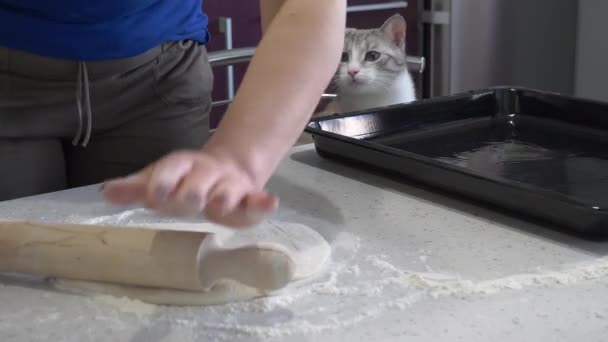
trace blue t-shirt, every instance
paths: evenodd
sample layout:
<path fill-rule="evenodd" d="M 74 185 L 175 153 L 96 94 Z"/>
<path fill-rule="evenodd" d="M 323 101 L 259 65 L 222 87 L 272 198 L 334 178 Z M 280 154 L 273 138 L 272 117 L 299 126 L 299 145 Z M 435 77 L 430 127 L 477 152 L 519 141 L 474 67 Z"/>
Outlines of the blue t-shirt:
<path fill-rule="evenodd" d="M 207 43 L 209 36 L 207 28 L 208 19 L 202 9 L 202 0 L 0 0 L 0 46 L 18 49 L 45 56 L 84 61 L 99 60 L 130 57 L 146 51 L 161 43 L 173 40 L 192 39 L 202 44 Z"/>

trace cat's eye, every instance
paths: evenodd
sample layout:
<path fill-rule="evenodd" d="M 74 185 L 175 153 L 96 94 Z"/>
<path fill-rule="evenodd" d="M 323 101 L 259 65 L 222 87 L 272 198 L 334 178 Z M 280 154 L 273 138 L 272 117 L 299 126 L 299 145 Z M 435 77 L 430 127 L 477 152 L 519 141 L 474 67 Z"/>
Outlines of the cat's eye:
<path fill-rule="evenodd" d="M 349 56 L 347 52 L 343 52 L 341 58 L 341 62 L 348 62 L 349 60 Z"/>
<path fill-rule="evenodd" d="M 370 51 L 366 53 L 365 57 L 365 61 L 372 62 L 373 62 L 379 59 L 380 57 L 380 53 L 376 51 Z"/>

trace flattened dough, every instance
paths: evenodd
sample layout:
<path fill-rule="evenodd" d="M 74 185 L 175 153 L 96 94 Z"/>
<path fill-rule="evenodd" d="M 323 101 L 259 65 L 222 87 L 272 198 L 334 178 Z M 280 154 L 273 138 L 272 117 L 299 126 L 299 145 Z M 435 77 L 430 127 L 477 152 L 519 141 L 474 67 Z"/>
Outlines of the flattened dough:
<path fill-rule="evenodd" d="M 98 295 L 108 295 L 121 298 L 121 296 L 151 304 L 178 306 L 189 306 L 212 305 L 222 304 L 247 300 L 256 298 L 266 295 L 262 291 L 231 281 L 227 281 L 219 284 L 207 292 L 186 291 L 170 289 L 132 286 L 124 285 L 57 278 L 52 280 L 55 287 L 66 291 L 93 296 Z"/>
<path fill-rule="evenodd" d="M 301 280 L 315 275 L 323 268 L 330 256 L 331 249 L 328 243 L 321 235 L 311 228 L 301 224 L 279 221 L 267 221 L 252 229 L 236 231 L 212 224 L 145 224 L 150 227 L 174 230 L 208 232 L 216 234 L 215 239 L 217 243 L 226 248 L 236 248 L 248 245 L 255 245 L 266 246 L 273 245 L 280 249 L 286 250 L 294 261 L 296 266 L 294 280 Z M 133 286 L 66 279 L 52 279 L 53 286 L 67 291 L 90 295 L 109 295 L 119 297 L 126 297 L 152 304 L 186 306 L 197 305 L 212 305 L 247 300 L 267 295 L 261 290 L 229 280 L 221 281 L 208 291 L 201 292 Z"/>

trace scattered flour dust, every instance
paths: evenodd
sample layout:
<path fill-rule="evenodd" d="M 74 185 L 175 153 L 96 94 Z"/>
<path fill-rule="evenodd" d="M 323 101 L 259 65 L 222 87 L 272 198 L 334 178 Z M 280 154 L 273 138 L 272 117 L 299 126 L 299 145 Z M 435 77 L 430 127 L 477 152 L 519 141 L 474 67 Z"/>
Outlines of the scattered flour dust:
<path fill-rule="evenodd" d="M 471 280 L 463 279 L 460 276 L 440 273 L 424 273 L 401 270 L 388 262 L 384 256 L 370 256 L 366 259 L 388 276 L 377 281 L 378 286 L 389 284 L 399 284 L 406 288 L 421 289 L 430 297 L 435 298 L 449 296 L 489 295 L 498 293 L 505 290 L 519 290 L 530 287 L 545 287 L 570 285 L 582 282 L 603 279 L 608 279 L 608 258 L 600 258 L 588 263 L 582 263 L 566 266 L 559 270 L 539 270 L 533 273 L 518 274 L 500 278 L 475 282 Z"/>
<path fill-rule="evenodd" d="M 516 291 L 529 288 L 566 286 L 586 281 L 608 280 L 608 258 L 600 258 L 591 262 L 569 265 L 553 270 L 538 269 L 534 272 L 513 275 L 495 279 L 477 281 L 464 279 L 460 275 L 435 272 L 427 266 L 427 272 L 417 272 L 401 269 L 392 264 L 386 255 L 359 256 L 361 240 L 353 235 L 342 231 L 331 244 L 333 257 L 325 271 L 313 278 L 293 283 L 282 291 L 268 297 L 216 306 L 177 308 L 156 306 L 129 299 L 102 295 L 93 297 L 92 301 L 110 306 L 120 311 L 135 314 L 151 323 L 165 324 L 169 321 L 183 329 L 187 329 L 208 335 L 210 340 L 232 341 L 236 337 L 252 337 L 256 339 L 284 338 L 296 335 L 320 333 L 348 328 L 392 310 L 403 310 L 421 301 L 445 297 L 458 297 L 487 296 L 507 291 Z M 158 222 L 158 217 L 150 217 L 148 213 L 139 209 L 103 215 L 102 208 L 87 218 L 84 223 L 127 224 L 133 222 Z M 423 251 L 420 261 L 426 264 L 429 253 Z M 84 218 L 75 216 L 73 220 L 82 223 Z"/>
<path fill-rule="evenodd" d="M 142 208 L 138 208 L 136 209 L 126 210 L 116 213 L 111 214 L 94 216 L 89 218 L 83 219 L 78 216 L 73 216 L 71 220 L 84 224 L 128 224 L 134 219 L 153 215 L 150 211 Z"/>
<path fill-rule="evenodd" d="M 340 262 L 333 262 L 330 269 L 323 276 L 306 283 L 296 284 L 273 297 L 203 309 L 198 319 L 180 319 L 178 324 L 195 329 L 205 329 L 213 338 L 227 340 L 242 335 L 265 339 L 322 333 L 349 328 L 393 310 L 403 310 L 421 301 L 444 297 L 458 297 L 487 296 L 506 291 L 515 291 L 527 288 L 563 286 L 588 281 L 608 279 L 608 258 L 601 258 L 589 263 L 570 265 L 558 270 L 540 270 L 532 273 L 520 274 L 478 282 L 461 278 L 455 274 L 413 272 L 401 269 L 390 263 L 385 255 L 369 255 L 359 264 L 353 264 L 354 259 L 344 259 Z M 212 319 L 200 319 L 207 316 Z"/>
<path fill-rule="evenodd" d="M 204 330 L 211 340 L 233 341 L 236 336 L 248 336 L 261 339 L 284 338 L 297 335 L 312 335 L 349 328 L 393 310 L 404 310 L 421 301 L 445 297 L 458 297 L 487 296 L 506 291 L 515 291 L 527 288 L 571 285 L 584 281 L 600 280 L 608 277 L 608 258 L 598 259 L 590 263 L 570 265 L 558 270 L 538 270 L 534 272 L 481 281 L 464 279 L 458 275 L 435 272 L 416 272 L 402 269 L 392 264 L 387 255 L 371 255 L 361 258 L 358 252 L 361 246 L 361 239 L 351 234 L 342 232 L 332 243 L 332 253 L 334 257 L 324 272 L 313 278 L 294 283 L 270 297 L 223 305 L 193 308 L 163 308 L 124 298 L 116 298 L 108 296 L 98 296 L 93 300 L 113 307 L 122 312 L 133 313 L 151 320 L 170 321 L 184 329 L 200 332 Z M 129 218 L 123 215 L 119 220 Z"/>
<path fill-rule="evenodd" d="M 157 310 L 157 306 L 150 304 L 145 303 L 138 300 L 134 300 L 124 297 L 117 297 L 109 295 L 95 295 L 92 299 L 97 303 L 108 305 L 119 310 L 120 311 L 128 313 L 132 313 L 138 315 L 148 315 L 153 313 Z"/>

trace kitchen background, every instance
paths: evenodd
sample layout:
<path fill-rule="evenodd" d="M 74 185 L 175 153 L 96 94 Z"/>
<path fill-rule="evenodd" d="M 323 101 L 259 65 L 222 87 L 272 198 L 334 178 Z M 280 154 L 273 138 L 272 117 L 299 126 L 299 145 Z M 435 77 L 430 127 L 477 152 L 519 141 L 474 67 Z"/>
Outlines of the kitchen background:
<path fill-rule="evenodd" d="M 414 0 L 400 1 L 378 0 L 349 0 L 347 23 L 349 27 L 365 28 L 378 27 L 392 14 L 399 13 L 405 17 L 408 24 L 406 42 L 408 56 L 425 56 L 426 66 L 423 74 L 415 75 L 420 97 L 427 98 L 498 85 L 512 85 L 529 87 L 583 97 L 608 101 L 608 91 L 603 89 L 608 76 L 608 47 L 605 37 L 608 33 L 608 1 L 604 0 Z M 259 6 L 257 1 L 204 0 L 204 7 L 210 18 L 211 41 L 208 47 L 209 51 L 256 46 L 261 36 Z M 215 68 L 215 88 L 213 96 L 217 104 L 212 114 L 212 129 L 219 121 L 226 105 L 221 103 L 231 98 L 238 87 L 247 66 L 246 62 L 229 67 L 224 66 Z"/>

